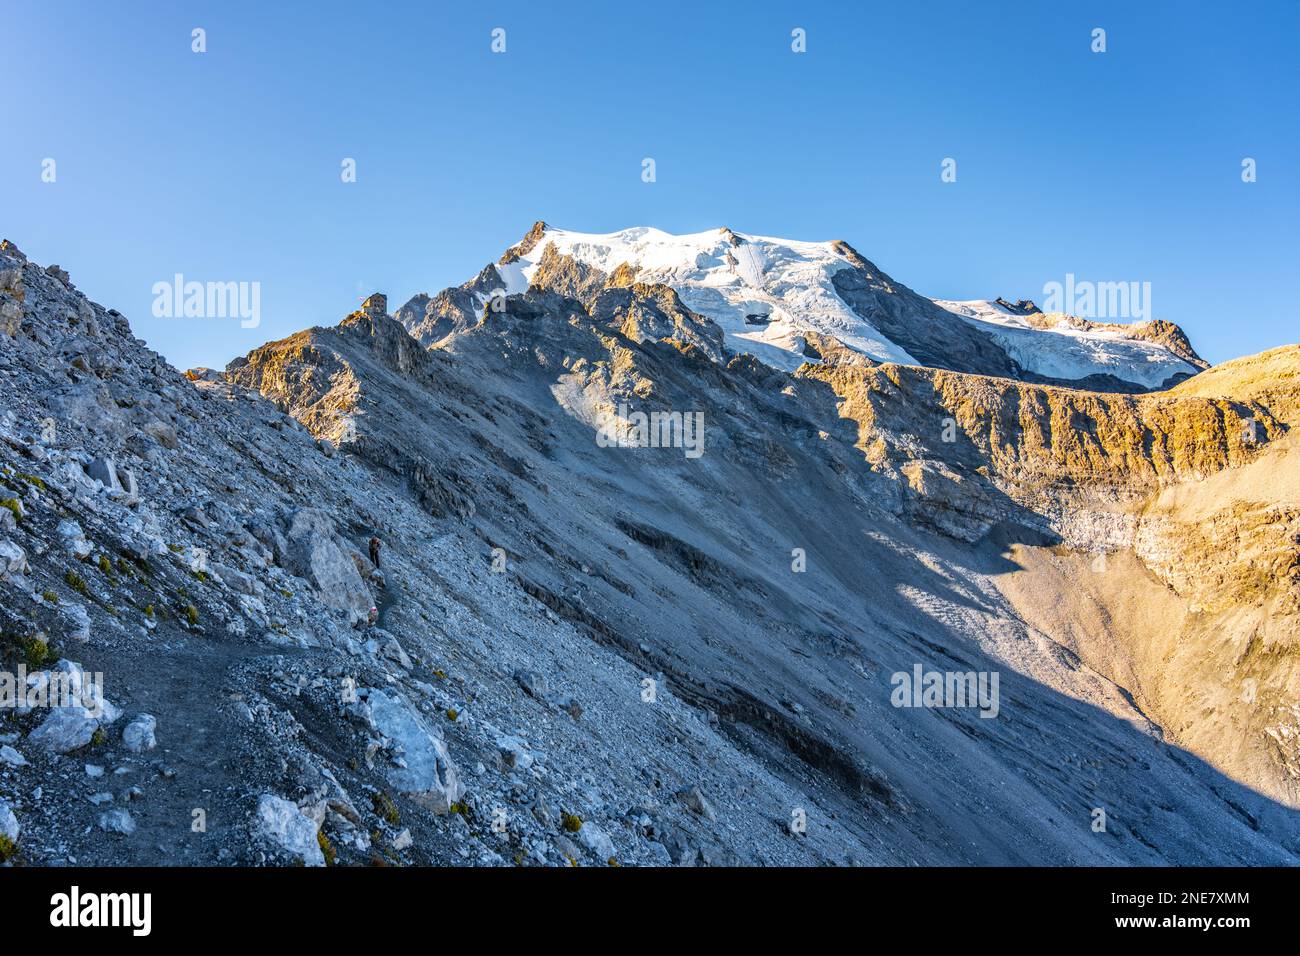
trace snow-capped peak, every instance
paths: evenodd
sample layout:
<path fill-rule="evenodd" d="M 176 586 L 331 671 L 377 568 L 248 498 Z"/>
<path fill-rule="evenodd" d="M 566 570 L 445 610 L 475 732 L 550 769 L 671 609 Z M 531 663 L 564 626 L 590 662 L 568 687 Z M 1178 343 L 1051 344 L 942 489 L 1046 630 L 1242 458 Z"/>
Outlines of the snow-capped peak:
<path fill-rule="evenodd" d="M 812 331 L 834 336 L 876 360 L 915 364 L 917 360 L 860 316 L 837 295 L 831 275 L 854 264 L 833 242 L 806 242 L 741 234 L 725 228 L 678 236 L 650 227 L 635 227 L 608 234 L 579 233 L 545 226 L 539 237 L 516 258 L 497 266 L 510 294 L 526 290 L 549 244 L 555 251 L 609 274 L 626 264 L 638 282 L 670 284 L 688 307 L 711 318 L 723 328 L 730 348 L 754 354 L 771 364 L 791 370 L 805 361 L 803 332 Z"/>
<path fill-rule="evenodd" d="M 619 271 L 623 280 L 670 285 L 689 308 L 714 320 L 723 329 L 729 349 L 752 354 L 775 367 L 791 370 L 820 354 L 807 341 L 812 333 L 829 336 L 875 360 L 1113 389 L 1161 387 L 1200 370 L 1189 347 L 1181 353 L 1144 323 L 1128 327 L 1039 314 L 1032 302 L 1008 303 L 979 300 L 960 302 L 929 300 L 895 281 L 842 241 L 810 242 L 743 234 L 724 228 L 677 236 L 652 227 L 636 227 L 605 234 L 574 232 L 538 222 L 520 244 L 509 250 L 496 267 L 509 294 L 524 292 L 531 284 L 548 249 L 612 276 Z"/>

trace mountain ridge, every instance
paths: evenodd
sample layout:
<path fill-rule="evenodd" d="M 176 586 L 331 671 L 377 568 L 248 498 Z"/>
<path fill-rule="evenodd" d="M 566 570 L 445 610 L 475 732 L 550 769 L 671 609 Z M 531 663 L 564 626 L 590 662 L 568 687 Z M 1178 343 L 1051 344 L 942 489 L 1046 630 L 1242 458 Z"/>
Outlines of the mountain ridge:
<path fill-rule="evenodd" d="M 4 714 L 0 730 L 28 764 L 0 771 L 0 799 L 15 812 L 24 862 L 324 863 L 321 835 L 340 861 L 504 865 L 1296 863 L 1300 735 L 1288 565 L 1300 505 L 1285 480 L 1293 459 L 1298 353 L 1289 348 L 1201 373 L 1167 394 L 1112 395 L 872 360 L 828 335 L 808 334 L 819 357 L 788 372 L 719 348 L 721 327 L 668 285 L 548 258 L 546 284 L 468 307 L 450 296 L 435 348 L 423 347 L 397 319 L 372 306 L 257 348 L 221 373 L 182 375 L 130 335 L 130 326 L 6 244 L 0 248 L 0 476 L 15 505 L 0 510 L 0 648 L 10 662 L 37 649 L 105 674 L 104 693 L 123 717 L 75 726 L 89 741 L 51 752 L 47 712 Z M 890 676 L 916 668 L 1001 674 L 997 717 L 966 709 L 895 707 Z M 598 429 L 620 419 L 631 412 L 702 413 L 707 428 L 698 460 L 676 447 L 602 447 Z M 153 715 L 160 752 L 128 750 L 122 725 Z M 81 782 L 86 761 L 127 769 L 128 788 Z M 209 807 L 209 835 L 189 830 L 196 800 Z M 102 785 L 125 818 L 85 800 Z M 370 536 L 382 539 L 380 569 L 364 554 Z M 1111 548 L 1095 571 L 1094 537 Z"/>
<path fill-rule="evenodd" d="M 729 351 L 746 351 L 775 366 L 791 372 L 806 359 L 818 359 L 807 338 L 829 336 L 872 359 L 1110 391 L 1144 391 L 1165 388 L 1205 367 L 1178 326 L 1160 319 L 1126 326 L 1034 311 L 1021 316 L 992 302 L 951 303 L 928 300 L 890 277 L 844 241 L 805 242 L 739 234 L 728 228 L 678 236 L 644 226 L 603 235 L 558 230 L 539 219 L 520 241 L 463 286 L 411 298 L 397 316 L 426 346 L 468 323 L 494 293 L 519 293 L 535 282 L 555 288 L 551 273 L 583 270 L 627 284 L 634 280 L 672 287 L 687 307 L 721 324 Z"/>

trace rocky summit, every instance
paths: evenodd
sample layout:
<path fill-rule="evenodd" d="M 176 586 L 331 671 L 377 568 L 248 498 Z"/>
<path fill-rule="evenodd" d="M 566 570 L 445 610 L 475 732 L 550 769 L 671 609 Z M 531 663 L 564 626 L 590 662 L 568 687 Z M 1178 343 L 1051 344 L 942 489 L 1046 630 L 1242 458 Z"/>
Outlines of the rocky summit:
<path fill-rule="evenodd" d="M 340 319 L 261 346 L 222 370 L 178 371 L 133 336 L 126 317 L 85 298 L 59 266 L 39 266 L 6 241 L 0 259 L 0 859 L 24 865 L 652 865 L 1293 864 L 1300 853 L 1300 345 L 1209 368 L 1173 323 L 1105 324 L 1008 300 L 934 302 L 898 283 L 844 242 L 802 243 L 719 230 L 683 237 L 643 228 L 600 236 L 537 226 L 461 286 L 411 298 L 390 315 L 382 294 Z"/>

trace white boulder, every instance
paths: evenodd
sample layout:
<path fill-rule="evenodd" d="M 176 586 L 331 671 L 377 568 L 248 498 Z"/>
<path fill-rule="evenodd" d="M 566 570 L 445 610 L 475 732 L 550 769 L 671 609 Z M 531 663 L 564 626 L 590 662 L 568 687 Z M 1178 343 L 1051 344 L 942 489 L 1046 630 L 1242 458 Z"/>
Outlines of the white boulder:
<path fill-rule="evenodd" d="M 135 717 L 123 728 L 122 735 L 123 744 L 128 751 L 135 753 L 142 753 L 155 748 L 156 742 L 155 734 L 157 723 L 156 718 L 149 714 L 140 714 Z"/>
<path fill-rule="evenodd" d="M 76 520 L 66 519 L 59 523 L 56 532 L 65 549 L 76 558 L 83 559 L 91 553 L 93 547 L 86 537 L 82 528 Z"/>
<path fill-rule="evenodd" d="M 12 575 L 26 574 L 28 570 L 28 564 L 25 551 L 18 545 L 7 539 L 0 539 L 0 579 L 4 579 Z"/>
<path fill-rule="evenodd" d="M 256 823 L 260 834 L 287 852 L 299 858 L 308 866 L 325 866 L 325 859 L 317 837 L 317 824 L 294 804 L 273 794 L 263 794 L 259 800 Z"/>
<path fill-rule="evenodd" d="M 4 800 L 0 798 L 0 834 L 16 844 L 19 838 L 21 829 L 10 805 Z"/>
<path fill-rule="evenodd" d="M 108 832 L 129 835 L 135 832 L 136 824 L 131 814 L 126 809 L 114 809 L 102 814 L 99 819 L 99 827 Z"/>
<path fill-rule="evenodd" d="M 57 753 L 68 753 L 90 743 L 96 730 L 103 725 L 112 724 L 120 715 L 120 709 L 103 697 L 101 681 L 87 675 L 81 665 L 64 659 L 58 662 L 52 670 L 29 675 L 29 684 L 44 690 L 51 712 L 28 737 L 29 744 Z"/>

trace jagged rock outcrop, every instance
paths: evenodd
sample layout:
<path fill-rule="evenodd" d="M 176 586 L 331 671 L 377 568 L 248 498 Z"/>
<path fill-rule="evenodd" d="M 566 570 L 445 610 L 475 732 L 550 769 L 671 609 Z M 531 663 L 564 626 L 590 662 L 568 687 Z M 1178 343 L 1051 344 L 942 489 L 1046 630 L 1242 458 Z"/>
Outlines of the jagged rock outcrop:
<path fill-rule="evenodd" d="M 1288 428 L 1265 404 L 1170 393 L 1135 396 L 1112 395 L 1032 385 L 1008 379 L 956 374 L 941 370 L 889 365 L 867 367 L 825 363 L 805 366 L 798 374 L 828 384 L 839 400 L 841 415 L 858 423 L 858 446 L 873 465 L 889 470 L 910 462 L 938 462 L 967 471 L 974 480 L 985 479 L 1033 510 L 1050 518 L 1071 497 L 1075 504 L 1090 493 L 1131 500 L 1172 481 L 1201 477 L 1248 463 Z M 1068 519 L 1060 517 L 1053 530 L 1068 534 Z"/>
<path fill-rule="evenodd" d="M 553 243 L 545 243 L 537 267 L 530 280 L 530 286 L 554 292 L 563 296 L 579 300 L 589 309 L 594 298 L 605 289 L 610 280 L 605 272 L 569 256 L 559 253 Z"/>
<path fill-rule="evenodd" d="M 498 262 L 503 266 L 517 261 L 522 257 L 532 252 L 540 242 L 549 226 L 543 221 L 537 219 L 520 242 L 506 250 Z"/>
<path fill-rule="evenodd" d="M 846 243 L 838 242 L 836 248 L 853 266 L 833 273 L 831 278 L 835 291 L 854 312 L 901 346 L 918 361 L 926 365 L 985 375 L 1015 376 L 1022 371 L 987 334 L 892 279 Z"/>
<path fill-rule="evenodd" d="M 504 295 L 506 285 L 494 265 L 489 264 L 483 268 L 477 276 L 458 287 L 446 289 L 432 297 L 423 293 L 416 295 L 396 311 L 394 316 L 417 341 L 426 346 L 433 345 L 442 340 L 448 335 L 477 324 L 494 297 Z"/>
<path fill-rule="evenodd" d="M 617 329 L 623 335 L 635 342 L 667 341 L 698 349 L 714 362 L 724 361 L 726 354 L 721 329 L 707 318 L 685 308 L 676 292 L 668 286 L 660 284 L 648 285 L 634 283 L 629 286 L 606 288 L 594 297 L 589 307 L 592 317 Z"/>

